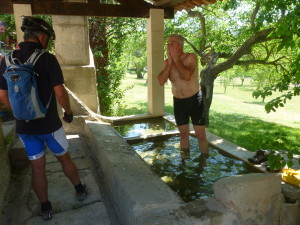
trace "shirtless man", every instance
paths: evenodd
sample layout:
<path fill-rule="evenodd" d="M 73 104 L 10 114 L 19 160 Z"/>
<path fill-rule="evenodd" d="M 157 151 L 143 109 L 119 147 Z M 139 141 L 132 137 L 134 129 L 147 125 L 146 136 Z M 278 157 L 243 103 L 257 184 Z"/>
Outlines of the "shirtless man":
<path fill-rule="evenodd" d="M 183 50 L 184 37 L 174 34 L 169 36 L 167 50 L 168 57 L 164 62 L 164 67 L 158 76 L 158 78 L 160 85 L 164 85 L 168 79 L 171 81 L 174 107 L 174 115 L 180 134 L 180 141 L 181 155 L 183 159 L 189 157 L 190 148 L 189 139 L 190 132 L 189 125 L 189 118 L 191 118 L 194 128 L 196 137 L 197 137 L 201 153 L 200 159 L 203 163 L 202 166 L 205 166 L 205 162 L 208 157 L 208 144 L 205 131 L 205 124 L 202 95 L 200 90 L 198 76 L 198 64 L 196 55 L 192 53 L 184 53 Z"/>

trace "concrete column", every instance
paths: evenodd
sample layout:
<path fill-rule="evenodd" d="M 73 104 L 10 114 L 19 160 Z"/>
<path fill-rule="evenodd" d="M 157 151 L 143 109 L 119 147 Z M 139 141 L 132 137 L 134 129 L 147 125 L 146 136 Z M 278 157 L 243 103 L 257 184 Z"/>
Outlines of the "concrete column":
<path fill-rule="evenodd" d="M 157 78 L 157 76 L 163 67 L 164 53 L 164 9 L 150 9 L 150 18 L 147 19 L 147 55 L 148 77 L 148 113 L 152 115 L 159 116 L 164 115 L 164 87 L 159 85 Z"/>
<path fill-rule="evenodd" d="M 23 34 L 24 34 L 21 29 L 22 21 L 22 16 L 32 16 L 32 12 L 31 5 L 29 4 L 13 4 L 14 15 L 15 21 L 16 30 L 17 38 L 17 43 L 19 43 L 23 41 Z"/>
<path fill-rule="evenodd" d="M 56 39 L 55 43 L 56 57 L 61 65 L 65 80 L 66 86 L 84 103 L 93 111 L 97 113 L 99 112 L 99 107 L 96 83 L 96 75 L 93 57 L 89 46 L 88 25 L 88 20 L 86 16 L 52 16 L 53 27 L 56 33 Z"/>

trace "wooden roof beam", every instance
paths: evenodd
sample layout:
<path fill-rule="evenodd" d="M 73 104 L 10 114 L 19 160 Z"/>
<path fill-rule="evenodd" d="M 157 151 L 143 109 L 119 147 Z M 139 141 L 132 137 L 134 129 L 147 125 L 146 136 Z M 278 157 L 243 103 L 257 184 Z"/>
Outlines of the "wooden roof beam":
<path fill-rule="evenodd" d="M 160 7 L 156 7 L 156 6 L 149 3 L 143 0 L 114 0 L 122 4 L 127 5 L 139 11 L 140 10 L 146 8 L 148 9 L 148 13 L 151 8 L 159 8 L 164 9 L 165 13 L 165 18 L 174 18 L 174 9 L 170 7 L 164 8 Z M 148 16 L 146 17 L 149 17 L 149 13 Z"/>
<path fill-rule="evenodd" d="M 13 14 L 13 4 L 30 4 L 32 8 L 32 13 L 36 15 L 64 15 L 87 16 L 93 16 L 120 17 L 143 18 L 148 18 L 150 8 L 146 7 L 132 7 L 127 4 L 101 4 L 94 1 L 89 3 L 73 2 L 63 2 L 60 0 L 45 0 L 41 1 L 33 0 L 1 0 L 0 14 Z M 174 18 L 174 12 L 173 8 L 166 8 L 165 11 L 165 18 Z"/>

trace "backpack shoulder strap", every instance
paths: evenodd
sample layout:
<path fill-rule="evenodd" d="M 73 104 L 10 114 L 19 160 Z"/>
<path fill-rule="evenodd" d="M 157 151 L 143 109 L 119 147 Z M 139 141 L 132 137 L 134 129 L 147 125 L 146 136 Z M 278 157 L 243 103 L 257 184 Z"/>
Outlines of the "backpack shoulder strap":
<path fill-rule="evenodd" d="M 35 49 L 34 53 L 32 54 L 24 64 L 30 64 L 35 65 L 36 62 L 43 53 L 45 53 L 45 52 L 44 48 L 43 50 Z"/>
<path fill-rule="evenodd" d="M 13 51 L 10 53 L 5 54 L 5 58 L 6 66 L 9 67 L 13 62 Z"/>
<path fill-rule="evenodd" d="M 34 53 L 29 57 L 25 64 L 32 64 L 33 67 L 41 55 L 45 53 L 46 51 L 45 49 L 39 50 L 41 49 L 35 49 Z M 53 90 L 52 90 L 50 98 L 46 106 L 47 110 L 48 109 L 52 98 L 53 92 Z"/>

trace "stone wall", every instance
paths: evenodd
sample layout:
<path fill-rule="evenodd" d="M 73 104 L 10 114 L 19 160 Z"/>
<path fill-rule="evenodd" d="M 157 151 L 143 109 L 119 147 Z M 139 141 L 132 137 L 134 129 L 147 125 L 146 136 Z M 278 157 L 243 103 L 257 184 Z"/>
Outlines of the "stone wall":
<path fill-rule="evenodd" d="M 1 181 L 0 190 L 0 212 L 2 209 L 3 203 L 6 192 L 9 185 L 10 179 L 10 167 L 8 157 L 7 150 L 4 144 L 4 136 L 2 128 L 2 122 L 0 119 L 0 183 Z"/>

